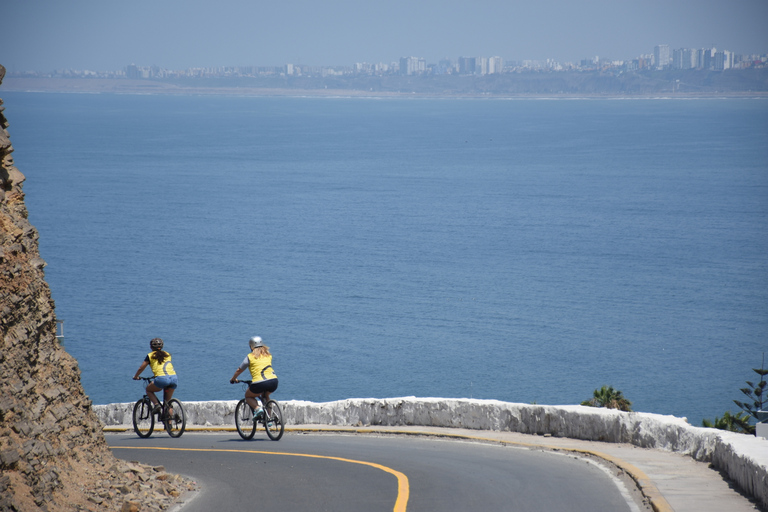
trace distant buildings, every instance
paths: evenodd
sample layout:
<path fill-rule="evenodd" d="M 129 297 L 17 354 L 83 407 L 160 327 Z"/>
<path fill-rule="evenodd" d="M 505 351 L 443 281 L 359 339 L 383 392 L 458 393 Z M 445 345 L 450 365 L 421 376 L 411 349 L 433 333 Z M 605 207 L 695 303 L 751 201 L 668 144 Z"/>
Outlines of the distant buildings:
<path fill-rule="evenodd" d="M 414 75 L 426 73 L 427 67 L 426 60 L 422 58 L 412 57 L 404 57 L 400 59 L 399 72 L 402 75 Z"/>
<path fill-rule="evenodd" d="M 669 45 L 664 44 L 662 45 L 657 45 L 654 49 L 655 68 L 658 70 L 662 70 L 668 67 L 671 59 Z"/>
<path fill-rule="evenodd" d="M 594 70 L 620 72 L 642 70 L 664 70 L 671 69 L 680 70 L 693 69 L 722 71 L 734 68 L 763 67 L 768 63 L 768 55 L 737 55 L 729 51 L 712 48 L 671 50 L 669 45 L 662 44 L 655 47 L 653 54 L 642 55 L 632 60 L 608 60 L 597 57 L 582 60 L 577 63 L 562 63 L 550 58 L 544 61 L 528 60 L 506 62 L 500 57 L 460 57 L 455 61 L 443 59 L 436 64 L 428 64 L 425 59 L 414 57 L 405 57 L 400 59 L 399 68 L 380 73 L 369 69 L 365 72 L 356 64 L 355 73 L 376 74 L 398 73 L 402 75 L 430 74 L 435 75 L 451 74 L 480 76 L 500 73 L 534 71 L 585 71 Z"/>
<path fill-rule="evenodd" d="M 57 70 L 52 73 L 10 73 L 10 75 L 21 76 L 101 77 L 110 78 L 149 79 L 196 78 L 215 77 L 268 77 L 273 76 L 296 77 L 324 77 L 358 75 L 464 75 L 481 76 L 508 73 L 576 71 L 597 71 L 609 73 L 619 73 L 646 70 L 704 70 L 721 71 L 754 67 L 765 67 L 768 63 L 768 55 L 737 55 L 730 51 L 713 48 L 692 49 L 682 48 L 671 50 L 668 44 L 661 44 L 654 47 L 653 53 L 639 56 L 629 60 L 608 60 L 596 56 L 576 62 L 560 62 L 553 59 L 537 60 L 506 61 L 500 57 L 462 56 L 455 60 L 446 58 L 433 65 L 423 58 L 412 56 L 400 58 L 397 62 L 372 64 L 361 62 L 348 66 L 309 66 L 290 63 L 283 66 L 260 67 L 256 66 L 233 66 L 189 68 L 185 70 L 169 70 L 155 66 L 143 67 L 132 64 L 120 71 L 95 72 L 91 71 Z"/>
<path fill-rule="evenodd" d="M 501 57 L 495 56 L 497 57 L 491 57 L 488 61 L 488 74 L 495 74 L 503 72 L 504 63 Z"/>
<path fill-rule="evenodd" d="M 673 69 L 677 70 L 698 69 L 721 71 L 734 68 L 741 68 L 752 67 L 758 65 L 765 65 L 765 58 L 758 56 L 739 56 L 730 51 L 713 48 L 696 49 L 682 48 L 673 51 L 671 60 L 668 66 L 659 67 L 659 69 Z"/>
<path fill-rule="evenodd" d="M 721 71 L 735 67 L 734 66 L 734 56 L 732 52 L 726 51 L 715 51 L 714 55 L 714 59 L 713 70 Z"/>

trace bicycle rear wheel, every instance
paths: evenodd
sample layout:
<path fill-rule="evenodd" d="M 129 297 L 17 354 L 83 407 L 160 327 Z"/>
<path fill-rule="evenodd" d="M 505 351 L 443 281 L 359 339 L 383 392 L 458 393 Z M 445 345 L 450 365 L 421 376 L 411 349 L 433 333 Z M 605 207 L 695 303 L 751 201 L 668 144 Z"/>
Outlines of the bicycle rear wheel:
<path fill-rule="evenodd" d="M 184 433 L 186 422 L 185 412 L 180 401 L 174 398 L 173 398 L 165 405 L 166 409 L 166 416 L 164 420 L 164 425 L 165 429 L 171 437 L 178 438 Z M 167 414 L 169 410 L 171 414 Z"/>
<path fill-rule="evenodd" d="M 274 441 L 278 441 L 282 436 L 284 432 L 284 424 L 282 412 L 277 402 L 271 399 L 267 404 L 265 414 L 264 423 L 268 437 Z"/>
<path fill-rule="evenodd" d="M 136 402 L 133 408 L 133 417 L 132 415 L 134 429 L 137 435 L 142 438 L 147 438 L 152 434 L 154 427 L 154 416 L 152 412 L 153 407 L 151 401 L 147 398 L 142 398 Z"/>
<path fill-rule="evenodd" d="M 252 439 L 255 433 L 257 424 L 253 417 L 253 411 L 245 399 L 241 399 L 236 406 L 235 415 L 235 423 L 238 434 L 244 439 L 247 440 Z"/>

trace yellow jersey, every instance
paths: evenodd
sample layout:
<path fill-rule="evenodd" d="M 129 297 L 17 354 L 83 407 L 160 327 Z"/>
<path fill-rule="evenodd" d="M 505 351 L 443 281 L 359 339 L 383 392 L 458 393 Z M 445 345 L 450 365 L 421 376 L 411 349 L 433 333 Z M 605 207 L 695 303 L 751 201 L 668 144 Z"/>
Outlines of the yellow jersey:
<path fill-rule="evenodd" d="M 176 375 L 173 366 L 171 362 L 171 355 L 166 352 L 168 355 L 161 364 L 154 356 L 154 351 L 149 353 L 145 359 L 149 364 L 153 373 L 155 377 L 161 376 L 172 375 Z"/>
<path fill-rule="evenodd" d="M 255 382 L 277 378 L 277 377 L 271 365 L 272 361 L 272 356 L 270 355 L 257 358 L 250 352 L 247 357 L 248 361 L 248 369 L 251 374 L 253 383 Z"/>

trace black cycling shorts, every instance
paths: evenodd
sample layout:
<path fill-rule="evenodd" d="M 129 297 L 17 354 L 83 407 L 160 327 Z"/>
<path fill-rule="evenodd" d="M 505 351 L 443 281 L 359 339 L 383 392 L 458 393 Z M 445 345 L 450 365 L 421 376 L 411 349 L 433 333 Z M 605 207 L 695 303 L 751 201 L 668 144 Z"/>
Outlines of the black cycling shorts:
<path fill-rule="evenodd" d="M 278 381 L 277 377 L 272 379 L 264 380 L 256 382 L 250 384 L 249 389 L 253 394 L 260 394 L 264 392 L 273 392 L 277 389 L 278 385 Z"/>

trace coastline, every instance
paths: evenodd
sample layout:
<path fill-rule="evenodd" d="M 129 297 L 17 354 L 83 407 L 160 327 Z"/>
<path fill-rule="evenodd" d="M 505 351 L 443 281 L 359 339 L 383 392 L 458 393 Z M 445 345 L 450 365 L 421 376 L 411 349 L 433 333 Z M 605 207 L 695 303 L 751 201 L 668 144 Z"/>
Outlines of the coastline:
<path fill-rule="evenodd" d="M 768 91 L 730 91 L 693 93 L 689 92 L 613 93 L 497 93 L 479 92 L 475 93 L 459 92 L 410 92 L 352 89 L 254 87 L 244 86 L 186 86 L 162 81 L 102 78 L 46 78 L 6 77 L 3 86 L 5 92 L 95 94 L 194 96 L 288 97 L 390 99 L 482 99 L 517 100 L 655 99 L 768 99 Z"/>

